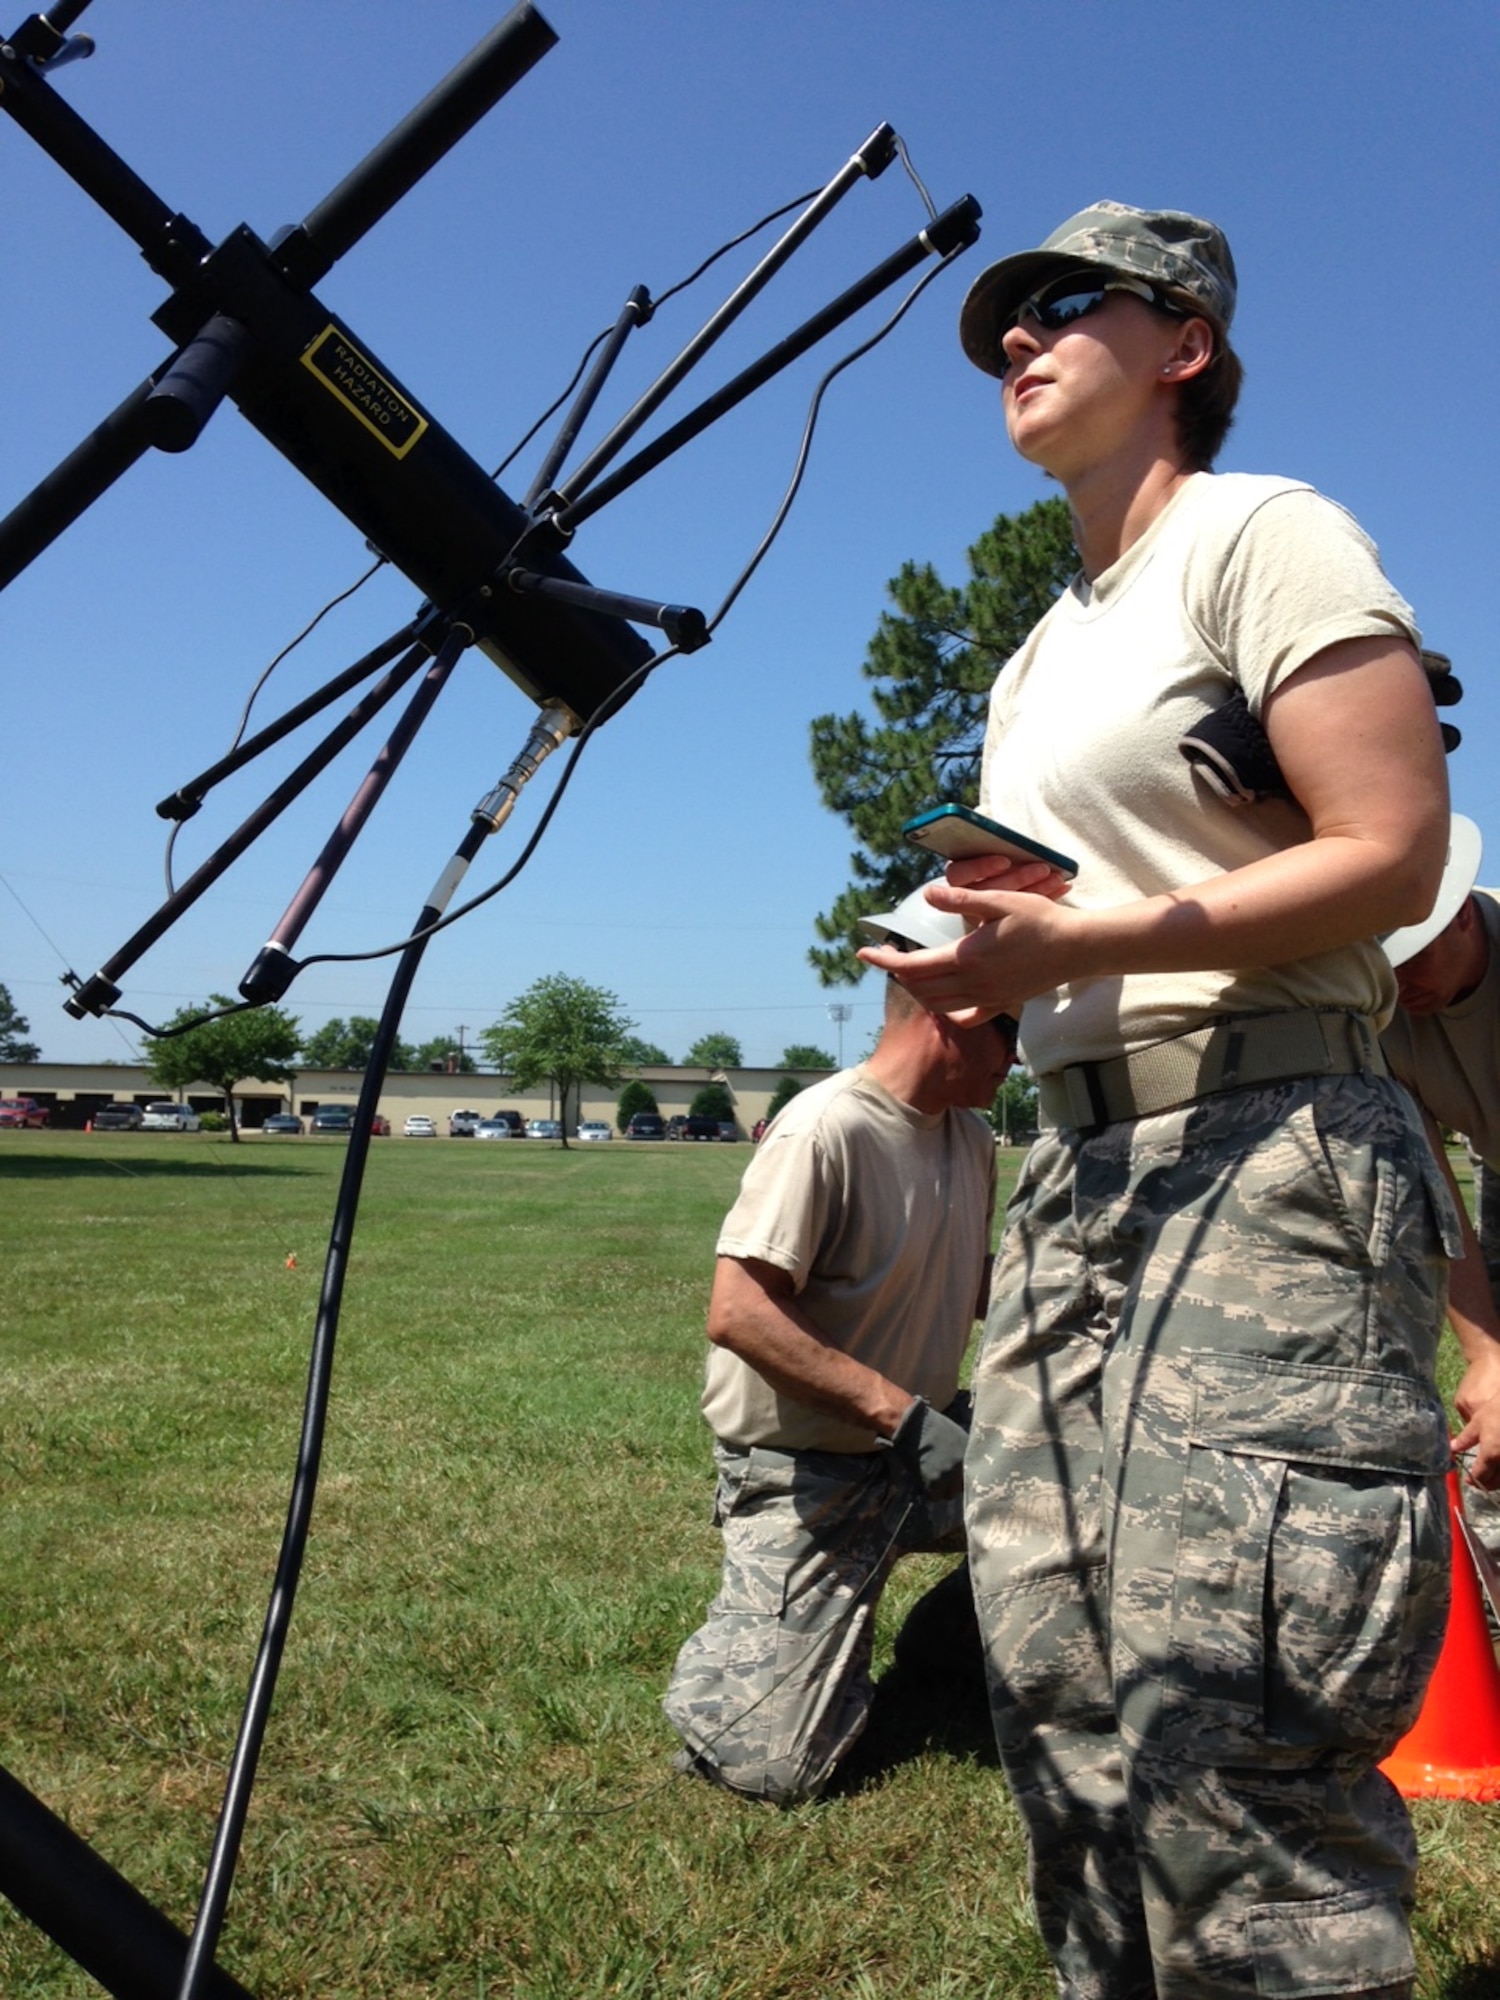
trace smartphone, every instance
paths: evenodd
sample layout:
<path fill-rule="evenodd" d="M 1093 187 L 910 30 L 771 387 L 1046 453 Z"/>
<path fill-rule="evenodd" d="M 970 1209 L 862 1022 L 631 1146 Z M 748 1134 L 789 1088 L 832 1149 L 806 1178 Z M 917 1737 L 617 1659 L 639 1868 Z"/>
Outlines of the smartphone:
<path fill-rule="evenodd" d="M 1078 864 L 1066 855 L 963 806 L 950 803 L 929 810 L 904 823 L 902 831 L 906 841 L 949 860 L 1000 853 L 1018 861 L 1041 860 L 1071 878 L 1077 874 Z"/>

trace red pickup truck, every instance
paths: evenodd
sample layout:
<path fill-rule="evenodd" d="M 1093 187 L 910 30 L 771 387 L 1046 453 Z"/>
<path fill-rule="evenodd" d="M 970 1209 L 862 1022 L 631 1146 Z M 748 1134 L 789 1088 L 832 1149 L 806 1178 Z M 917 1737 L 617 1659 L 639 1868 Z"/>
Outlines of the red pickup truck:
<path fill-rule="evenodd" d="M 28 1097 L 0 1098 L 0 1128 L 44 1128 L 49 1125 L 50 1110 Z"/>

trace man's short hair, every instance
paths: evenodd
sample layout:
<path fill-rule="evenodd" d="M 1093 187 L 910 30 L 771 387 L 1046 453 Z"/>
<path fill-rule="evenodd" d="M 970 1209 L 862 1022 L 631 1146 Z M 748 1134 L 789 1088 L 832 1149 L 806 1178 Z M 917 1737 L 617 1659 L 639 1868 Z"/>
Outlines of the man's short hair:
<path fill-rule="evenodd" d="M 930 1012 L 894 975 L 888 974 L 886 980 L 884 1018 L 886 1022 L 914 1019 Z"/>

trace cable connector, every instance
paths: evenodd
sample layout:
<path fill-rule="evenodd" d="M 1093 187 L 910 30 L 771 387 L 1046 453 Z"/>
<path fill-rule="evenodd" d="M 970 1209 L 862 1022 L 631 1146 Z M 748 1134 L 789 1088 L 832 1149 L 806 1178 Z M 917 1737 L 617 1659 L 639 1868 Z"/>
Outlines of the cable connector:
<path fill-rule="evenodd" d="M 498 783 L 473 809 L 472 819 L 487 826 L 491 832 L 498 831 L 512 811 L 521 791 L 547 757 L 580 728 L 580 718 L 565 703 L 553 702 L 542 709 L 529 734 L 524 748 Z"/>

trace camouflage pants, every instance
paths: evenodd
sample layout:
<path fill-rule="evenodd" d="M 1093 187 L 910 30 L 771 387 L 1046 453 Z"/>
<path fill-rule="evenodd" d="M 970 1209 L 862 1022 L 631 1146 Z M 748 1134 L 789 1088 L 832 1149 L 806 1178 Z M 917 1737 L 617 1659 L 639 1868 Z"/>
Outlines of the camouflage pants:
<path fill-rule="evenodd" d="M 873 1693 L 869 1673 L 876 1606 L 892 1566 L 904 1553 L 964 1549 L 961 1503 L 930 1509 L 901 1463 L 889 1452 L 849 1455 L 820 1452 L 741 1451 L 716 1442 L 718 1481 L 715 1518 L 725 1541 L 721 1587 L 702 1626 L 681 1648 L 662 1707 L 685 1744 L 687 1761 L 736 1791 L 782 1803 L 818 1795 L 865 1726 Z"/>
<path fill-rule="evenodd" d="M 978 1367 L 968 1468 L 970 1555 L 1000 1754 L 1029 1830 L 1037 1914 L 1066 2000 L 1221 2000 L 1248 1995 L 1407 1994 L 1414 1969 L 1406 1918 L 1416 1855 L 1403 1802 L 1375 1768 L 1413 1719 L 1440 1645 L 1448 1583 L 1445 1416 L 1429 1382 L 1456 1219 L 1402 1093 L 1382 1079 L 1352 1077 L 1258 1087 L 1095 1132 L 1043 1134 L 1013 1200 Z"/>

